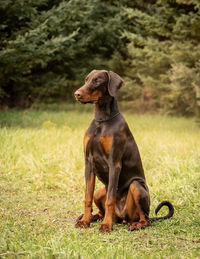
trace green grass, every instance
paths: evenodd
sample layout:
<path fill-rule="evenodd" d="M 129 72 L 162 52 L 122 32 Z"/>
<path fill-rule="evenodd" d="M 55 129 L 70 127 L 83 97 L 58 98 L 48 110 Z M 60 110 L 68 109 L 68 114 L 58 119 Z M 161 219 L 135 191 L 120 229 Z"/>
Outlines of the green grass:
<path fill-rule="evenodd" d="M 173 219 L 157 222 L 151 227 L 135 232 L 128 232 L 126 226 L 115 225 L 112 233 L 103 234 L 98 232 L 99 223 L 93 223 L 89 229 L 74 229 L 75 218 L 83 212 L 84 188 L 84 162 L 82 144 L 83 135 L 89 123 L 93 116 L 93 112 L 82 111 L 76 112 L 70 109 L 65 111 L 25 111 L 9 110 L 0 112 L 0 254 L 0 258 L 154 258 L 200 258 L 200 130 L 196 125 L 193 119 L 162 117 L 154 115 L 147 115 L 139 116 L 130 114 L 124 114 L 134 135 L 140 150 L 151 195 L 151 216 L 154 216 L 154 211 L 158 203 L 163 200 L 169 200 L 174 204 L 175 212 Z M 167 210 L 163 208 L 159 215 L 165 214 Z M 102 185 L 97 181 L 97 189 Z"/>

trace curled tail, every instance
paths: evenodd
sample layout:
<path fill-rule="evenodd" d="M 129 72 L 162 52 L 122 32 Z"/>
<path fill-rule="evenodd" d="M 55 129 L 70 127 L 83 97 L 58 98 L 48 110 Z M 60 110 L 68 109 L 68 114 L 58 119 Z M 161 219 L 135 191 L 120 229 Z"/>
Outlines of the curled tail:
<path fill-rule="evenodd" d="M 152 222 L 163 219 L 167 219 L 172 217 L 174 213 L 174 208 L 172 204 L 168 201 L 162 201 L 157 207 L 155 211 L 156 216 L 159 211 L 163 206 L 167 206 L 169 210 L 168 214 L 166 216 L 160 217 L 154 217 L 149 219 L 150 222 Z"/>

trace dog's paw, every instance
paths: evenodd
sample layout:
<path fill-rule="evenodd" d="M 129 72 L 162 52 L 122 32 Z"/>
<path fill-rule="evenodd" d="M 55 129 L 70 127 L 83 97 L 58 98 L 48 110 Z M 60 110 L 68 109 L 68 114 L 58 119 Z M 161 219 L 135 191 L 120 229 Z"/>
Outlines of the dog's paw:
<path fill-rule="evenodd" d="M 99 231 L 103 233 L 112 231 L 112 225 L 108 224 L 104 224 L 102 223 L 99 228 Z"/>
<path fill-rule="evenodd" d="M 90 226 L 90 222 L 82 220 L 78 220 L 76 224 L 75 225 L 76 228 L 88 228 Z"/>
<path fill-rule="evenodd" d="M 79 216 L 78 217 L 76 220 L 76 222 L 80 221 L 83 217 L 84 214 L 82 214 Z"/>
<path fill-rule="evenodd" d="M 128 229 L 128 230 L 133 231 L 143 229 L 147 227 L 148 226 L 149 226 L 148 222 L 146 221 L 141 221 L 137 222 L 133 222 L 129 224 Z"/>
<path fill-rule="evenodd" d="M 103 215 L 102 215 L 98 213 L 97 214 L 91 215 L 90 220 L 90 222 L 97 222 L 95 221 L 102 220 L 103 219 Z"/>

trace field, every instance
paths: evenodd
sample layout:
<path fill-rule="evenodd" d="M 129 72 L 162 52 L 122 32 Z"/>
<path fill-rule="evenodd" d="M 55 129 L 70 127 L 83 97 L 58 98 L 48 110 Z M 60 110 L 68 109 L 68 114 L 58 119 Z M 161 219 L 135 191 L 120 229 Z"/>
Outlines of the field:
<path fill-rule="evenodd" d="M 124 114 L 139 147 L 151 196 L 151 216 L 154 216 L 154 211 L 158 203 L 163 200 L 169 200 L 174 204 L 175 210 L 174 218 L 153 223 L 153 226 L 140 231 L 130 232 L 126 226 L 115 225 L 112 233 L 103 234 L 98 231 L 99 223 L 92 223 L 89 229 L 74 229 L 75 219 L 83 212 L 84 188 L 84 162 L 82 144 L 83 135 L 94 113 L 84 110 L 74 111 L 70 105 L 67 111 L 38 111 L 28 110 L 24 111 L 10 110 L 0 112 L 0 250 L 0 258 L 154 258 L 200 258 L 200 130 L 193 119 L 163 117 L 155 115 L 134 115 L 130 113 Z M 158 215 L 164 215 L 168 211 L 163 208 Z M 101 184 L 98 180 L 96 188 L 100 188 Z"/>

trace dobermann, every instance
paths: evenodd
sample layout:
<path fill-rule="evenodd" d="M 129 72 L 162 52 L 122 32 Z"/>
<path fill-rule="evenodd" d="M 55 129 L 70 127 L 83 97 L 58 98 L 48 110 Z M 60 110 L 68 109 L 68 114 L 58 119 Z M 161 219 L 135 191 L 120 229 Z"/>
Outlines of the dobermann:
<path fill-rule="evenodd" d="M 112 230 L 113 226 L 113 221 L 120 223 L 127 223 L 130 230 L 135 230 L 143 228 L 150 225 L 152 221 L 173 217 L 174 209 L 171 203 L 167 201 L 161 202 L 156 209 L 156 215 L 162 206 L 166 205 L 170 212 L 164 217 L 149 218 L 150 204 L 150 200 L 149 191 L 147 186 L 140 156 L 137 145 L 129 128 L 125 120 L 119 111 L 116 99 L 116 94 L 125 83 L 120 76 L 112 71 L 100 70 L 93 70 L 86 78 L 84 85 L 75 92 L 75 97 L 81 104 L 91 103 L 95 104 L 95 109 L 94 118 L 85 134 L 84 139 L 85 169 L 86 192 L 85 195 L 85 209 L 84 214 L 79 217 L 75 226 L 85 228 L 89 227 L 90 223 L 100 219 L 104 219 L 99 229 L 102 232 L 107 232 Z M 96 175 L 105 186 L 94 194 L 95 179 Z M 99 210 L 97 214 L 92 215 L 92 207 L 93 197 L 95 203 Z"/>

